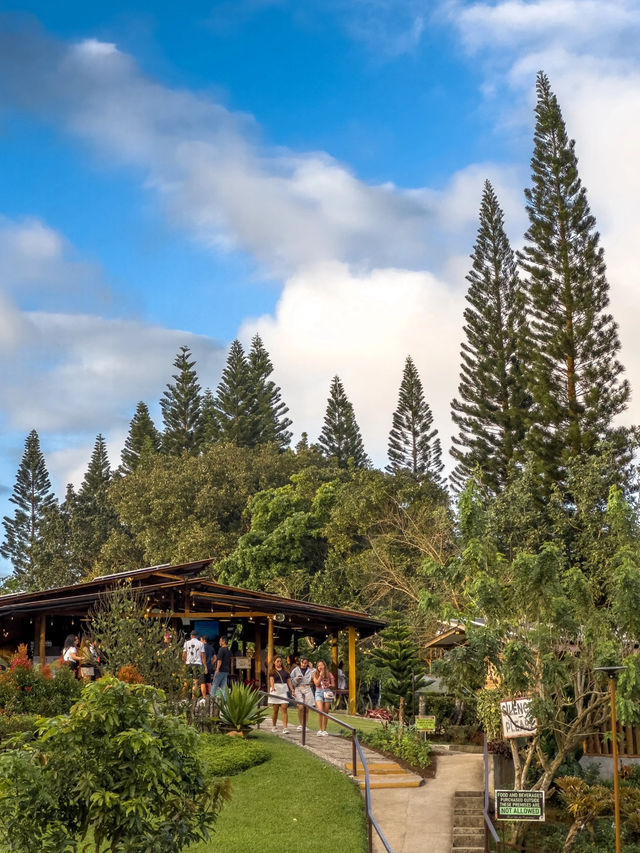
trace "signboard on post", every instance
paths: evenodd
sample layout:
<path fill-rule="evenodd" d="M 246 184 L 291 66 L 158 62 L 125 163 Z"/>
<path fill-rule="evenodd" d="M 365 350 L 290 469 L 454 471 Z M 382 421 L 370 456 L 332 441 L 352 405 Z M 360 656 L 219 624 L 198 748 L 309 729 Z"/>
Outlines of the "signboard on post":
<path fill-rule="evenodd" d="M 507 820 L 518 821 L 522 820 L 537 821 L 545 821 L 545 796 L 543 791 L 507 790 L 495 790 L 495 815 L 497 820 Z"/>
<path fill-rule="evenodd" d="M 531 706 L 532 704 L 531 699 L 522 698 L 500 702 L 503 732 L 504 739 L 523 737 L 527 737 L 534 736 L 537 732 L 537 720 L 532 714 Z"/>
<path fill-rule="evenodd" d="M 415 719 L 415 723 L 416 731 L 427 733 L 435 733 L 436 725 L 436 717 L 432 715 L 425 716 L 417 716 Z"/>

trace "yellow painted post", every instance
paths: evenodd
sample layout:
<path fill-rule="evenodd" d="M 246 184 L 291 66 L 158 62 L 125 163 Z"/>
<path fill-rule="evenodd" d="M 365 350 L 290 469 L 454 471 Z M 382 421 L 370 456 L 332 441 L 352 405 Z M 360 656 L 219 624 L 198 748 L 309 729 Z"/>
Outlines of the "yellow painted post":
<path fill-rule="evenodd" d="M 356 699 L 356 632 L 355 627 L 349 625 L 348 632 L 348 675 L 349 697 L 349 710 L 350 714 L 355 715 L 357 706 Z"/>
<path fill-rule="evenodd" d="M 257 623 L 255 624 L 254 643 L 254 665 L 256 682 L 258 689 L 261 689 L 262 658 L 261 635 L 261 626 Z"/>
<path fill-rule="evenodd" d="M 269 692 L 269 678 L 273 666 L 274 652 L 274 639 L 273 616 L 268 616 L 268 637 L 267 660 L 267 692 Z"/>
<path fill-rule="evenodd" d="M 337 690 L 338 682 L 338 632 L 333 632 L 331 636 L 331 670 L 333 674 L 335 687 Z"/>

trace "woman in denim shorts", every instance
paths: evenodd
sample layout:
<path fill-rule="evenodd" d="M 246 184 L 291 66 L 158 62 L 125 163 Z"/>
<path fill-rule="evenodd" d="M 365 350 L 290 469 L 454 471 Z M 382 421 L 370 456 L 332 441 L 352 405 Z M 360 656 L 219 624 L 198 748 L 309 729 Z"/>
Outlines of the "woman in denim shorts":
<path fill-rule="evenodd" d="M 317 709 L 324 712 L 325 714 L 329 712 L 331 704 L 335 697 L 334 688 L 335 686 L 333 674 L 327 668 L 326 662 L 320 658 L 316 665 L 316 669 L 313 675 L 313 681 L 315 685 L 315 697 Z M 327 736 L 327 717 L 319 715 L 319 729 L 317 733 L 318 736 Z"/>

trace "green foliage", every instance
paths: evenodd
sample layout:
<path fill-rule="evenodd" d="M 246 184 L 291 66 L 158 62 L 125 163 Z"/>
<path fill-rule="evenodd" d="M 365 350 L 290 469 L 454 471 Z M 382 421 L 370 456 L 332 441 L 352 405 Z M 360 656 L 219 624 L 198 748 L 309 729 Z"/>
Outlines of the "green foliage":
<path fill-rule="evenodd" d="M 430 742 L 424 739 L 423 734 L 418 732 L 411 726 L 401 726 L 394 724 L 388 724 L 366 732 L 358 732 L 358 736 L 361 741 L 374 749 L 393 754 L 411 766 L 421 769 L 427 768 L 431 762 L 430 756 L 431 748 Z"/>
<path fill-rule="evenodd" d="M 287 416 L 288 408 L 281 398 L 281 389 L 269 378 L 273 371 L 273 365 L 260 337 L 257 333 L 252 340 L 248 361 L 249 373 L 253 384 L 256 401 L 257 442 L 261 443 L 268 442 L 276 442 L 281 449 L 288 447 L 291 439 L 291 433 L 288 429 L 292 422 Z"/>
<path fill-rule="evenodd" d="M 451 478 L 459 490 L 476 469 L 480 469 L 483 484 L 495 495 L 504 487 L 521 456 L 530 398 L 527 388 L 527 369 L 532 341 L 528 339 L 525 295 L 518 277 L 515 258 L 504 228 L 504 217 L 493 187 L 486 180 L 481 203 L 478 234 L 472 257 L 472 268 L 467 277 L 469 284 L 461 358 L 459 398 L 452 401 L 452 417 L 459 430 L 451 452 L 458 464 Z"/>
<path fill-rule="evenodd" d="M 33 735 L 37 732 L 39 717 L 34 714 L 26 714 L 22 713 L 16 714 L 12 714 L 0 713 L 0 748 L 4 746 L 3 742 L 17 734 L 28 734 Z"/>
<path fill-rule="evenodd" d="M 114 853 L 146 853 L 150 850 L 172 853 L 195 841 L 208 839 L 227 791 L 224 785 L 209 778 L 199 752 L 198 734 L 180 719 L 161 713 L 162 694 L 146 685 L 130 686 L 108 676 L 84 688 L 82 698 L 68 715 L 41 721 L 38 738 L 19 750 L 8 750 L 0 755 L 0 839 L 8 850 L 49 853 L 81 850 L 92 836 L 97 853 L 105 850 Z"/>
<path fill-rule="evenodd" d="M 533 393 L 532 425 L 526 442 L 533 450 L 548 493 L 554 483 L 563 483 L 563 468 L 569 457 L 597 453 L 598 442 L 606 438 L 615 443 L 619 460 L 628 459 L 629 450 L 626 430 L 612 427 L 613 419 L 625 409 L 630 395 L 629 383 L 622 378 L 623 368 L 616 357 L 620 347 L 616 323 L 608 312 L 609 294 L 603 252 L 579 175 L 573 141 L 569 140 L 561 111 L 546 74 L 539 72 L 536 85 L 537 97 L 531 189 L 525 190 L 530 225 L 525 237 L 526 243 L 520 258 L 525 275 L 536 346 L 533 359 L 531 388 Z"/>
<path fill-rule="evenodd" d="M 265 418 L 267 414 L 264 408 L 265 402 L 266 386 L 261 383 L 260 388 L 262 393 L 260 403 L 262 407 L 259 412 L 257 377 L 253 374 L 242 346 L 238 340 L 234 340 L 230 348 L 225 367 L 217 389 L 214 403 L 215 415 L 215 440 L 232 444 L 238 447 L 254 447 L 260 440 L 263 428 L 267 426 Z"/>
<path fill-rule="evenodd" d="M 399 470 L 408 470 L 417 478 L 429 477 L 433 482 L 440 483 L 443 466 L 441 459 L 441 448 L 437 429 L 433 428 L 433 417 L 430 407 L 424 397 L 423 387 L 417 370 L 411 357 L 407 356 L 399 392 L 398 405 L 393 415 L 392 428 L 389 435 L 388 448 L 389 465 L 386 470 L 392 473 Z"/>
<path fill-rule="evenodd" d="M 419 651 L 412 637 L 411 629 L 406 625 L 399 622 L 393 622 L 381 634 L 382 645 L 372 651 L 371 658 L 376 667 L 380 670 L 380 675 L 382 682 L 382 702 L 398 708 L 400 704 L 400 699 L 404 699 L 408 707 L 411 700 L 414 676 L 420 676 L 424 671 L 425 666 L 419 655 Z"/>
<path fill-rule="evenodd" d="M 152 420 L 147 405 L 141 400 L 137 405 L 135 414 L 130 424 L 129 430 L 121 456 L 120 473 L 126 474 L 136 469 L 141 462 L 159 452 L 161 444 L 161 437 Z"/>
<path fill-rule="evenodd" d="M 54 678 L 46 667 L 44 673 L 38 668 L 34 668 L 30 665 L 20 665 L 0 673 L 0 707 L 6 714 L 39 714 L 48 716 L 66 713 L 79 697 L 81 690 L 81 682 L 76 679 L 68 666 L 58 668 Z"/>
<path fill-rule="evenodd" d="M 36 590 L 42 588 L 43 575 L 47 573 L 48 565 L 40 546 L 42 540 L 44 519 L 48 511 L 56 506 L 55 497 L 52 492 L 44 457 L 41 450 L 37 432 L 32 429 L 25 441 L 25 448 L 17 474 L 13 492 L 9 500 L 16 508 L 12 517 L 6 515 L 3 519 L 5 534 L 0 550 L 0 555 L 11 561 L 17 588 L 27 590 Z"/>
<path fill-rule="evenodd" d="M 325 455 L 331 459 L 335 459 L 338 465 L 346 468 L 350 463 L 359 469 L 369 467 L 370 462 L 365 452 L 360 430 L 356 421 L 353 406 L 347 397 L 343 386 L 338 376 L 334 376 L 331 386 L 325 414 L 323 427 L 318 443 Z"/>
<path fill-rule="evenodd" d="M 236 731 L 248 731 L 252 727 L 257 725 L 264 720 L 268 713 L 268 708 L 260 706 L 261 697 L 258 691 L 247 685 L 237 683 L 233 685 L 226 695 L 222 695 L 219 699 L 219 713 L 221 725 Z"/>
<path fill-rule="evenodd" d="M 127 584 L 113 589 L 103 597 L 90 614 L 89 630 L 100 651 L 104 672 L 116 676 L 124 666 L 132 666 L 141 675 L 145 682 L 163 690 L 169 697 L 176 698 L 181 695 L 184 682 L 184 667 L 182 661 L 182 645 L 179 638 L 174 635 L 170 643 L 164 642 L 164 635 L 169 623 L 161 618 L 148 616 L 145 612 L 145 599 Z"/>
<path fill-rule="evenodd" d="M 201 734 L 200 739 L 199 750 L 203 761 L 210 775 L 218 778 L 235 775 L 245 770 L 269 760 L 270 752 L 264 745 L 252 739 L 233 737 L 222 734 Z"/>
<path fill-rule="evenodd" d="M 192 454 L 199 452 L 202 442 L 201 399 L 195 364 L 189 347 L 181 346 L 174 362 L 176 372 L 172 376 L 174 383 L 168 383 L 160 401 L 163 419 L 162 450 L 171 456 L 179 456 L 184 452 Z"/>

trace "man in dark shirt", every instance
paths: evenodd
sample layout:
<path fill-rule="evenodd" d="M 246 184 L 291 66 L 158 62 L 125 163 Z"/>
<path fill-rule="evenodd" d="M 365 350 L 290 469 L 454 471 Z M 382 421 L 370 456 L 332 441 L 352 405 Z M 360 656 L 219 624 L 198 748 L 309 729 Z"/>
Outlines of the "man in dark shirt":
<path fill-rule="evenodd" d="M 206 674 L 205 681 L 201 686 L 202 697 L 205 697 L 209 692 L 214 672 L 214 660 L 215 656 L 213 648 L 209 642 L 209 637 L 205 635 L 201 635 L 201 640 L 204 645 L 205 663 Z"/>
<path fill-rule="evenodd" d="M 225 636 L 220 636 L 220 646 L 216 656 L 215 669 L 211 686 L 211 695 L 215 696 L 219 688 L 226 697 L 227 691 L 227 683 L 230 672 L 231 657 L 229 649 L 227 645 L 227 640 Z"/>

